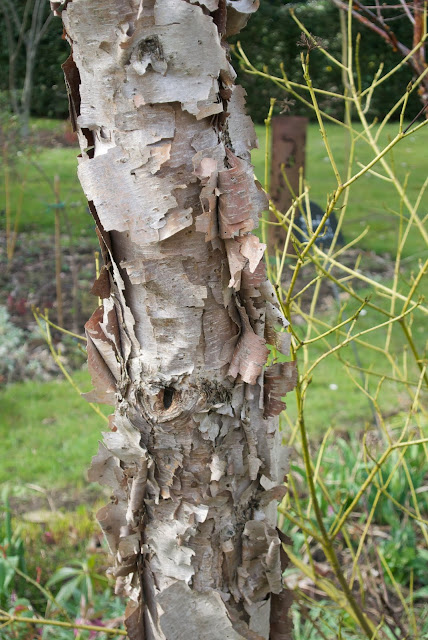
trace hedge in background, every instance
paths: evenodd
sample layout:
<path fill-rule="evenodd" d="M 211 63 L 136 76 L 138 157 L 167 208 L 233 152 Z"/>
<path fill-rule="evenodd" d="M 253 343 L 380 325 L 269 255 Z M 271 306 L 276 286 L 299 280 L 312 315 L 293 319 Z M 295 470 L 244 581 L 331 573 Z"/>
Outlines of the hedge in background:
<path fill-rule="evenodd" d="M 289 80 L 302 82 L 300 56 L 302 49 L 297 45 L 301 31 L 290 15 L 290 8 L 294 9 L 296 15 L 311 33 L 322 39 L 324 47 L 337 58 L 341 59 L 341 41 L 339 11 L 330 0 L 314 0 L 307 2 L 292 2 L 285 0 L 262 0 L 260 9 L 252 18 L 239 39 L 251 62 L 261 70 L 265 64 L 273 74 L 280 75 L 280 63 L 283 61 Z M 380 63 L 384 61 L 385 71 L 395 66 L 401 59 L 381 38 L 354 21 L 353 34 L 361 33 L 360 64 L 363 89 L 369 86 Z M 247 103 L 253 120 L 260 124 L 266 116 L 270 97 L 284 99 L 285 94 L 282 89 L 258 77 L 240 72 L 238 82 L 245 87 L 248 94 Z M 392 77 L 390 81 L 380 86 L 372 100 L 370 115 L 380 117 L 386 114 L 412 79 L 411 69 L 405 67 Z M 340 67 L 326 64 L 326 58 L 315 50 L 311 55 L 311 75 L 315 86 L 335 91 L 342 86 Z M 406 20 L 398 20 L 390 23 L 399 40 L 411 46 L 412 38 L 410 23 Z M 328 114 L 341 117 L 343 113 L 342 104 L 328 97 L 319 104 Z M 408 106 L 408 114 L 417 113 L 421 107 L 417 95 L 411 95 Z M 291 111 L 295 115 L 306 115 L 315 119 L 312 111 L 308 112 L 303 105 L 296 104 Z"/>

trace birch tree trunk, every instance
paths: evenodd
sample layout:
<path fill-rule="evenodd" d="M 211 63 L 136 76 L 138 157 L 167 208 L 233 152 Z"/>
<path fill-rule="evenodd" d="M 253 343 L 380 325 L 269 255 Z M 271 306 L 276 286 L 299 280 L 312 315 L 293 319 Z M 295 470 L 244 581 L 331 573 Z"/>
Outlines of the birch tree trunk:
<path fill-rule="evenodd" d="M 276 417 L 284 406 L 280 398 L 294 385 L 295 370 L 293 362 L 275 363 L 266 345 L 287 354 L 290 334 L 275 330 L 287 327 L 262 263 L 264 247 L 252 233 L 267 197 L 254 179 L 249 150 L 257 144 L 253 127 L 245 111 L 245 90 L 233 84 L 235 75 L 230 63 L 225 36 L 237 33 L 258 5 L 258 0 L 76 0 L 52 6 L 61 15 L 72 52 L 64 66 L 72 117 L 80 139 L 79 176 L 93 215 L 106 263 L 92 291 L 104 299 L 87 324 L 88 358 L 94 389 L 89 399 L 115 405 L 111 427 L 92 462 L 89 478 L 111 488 L 112 501 L 97 514 L 116 562 L 112 571 L 117 580 L 117 591 L 130 597 L 125 616 L 130 639 L 193 640 L 289 639 L 288 596 L 281 585 L 284 554 L 276 524 L 276 506 L 286 490 L 283 484 L 286 462 Z"/>

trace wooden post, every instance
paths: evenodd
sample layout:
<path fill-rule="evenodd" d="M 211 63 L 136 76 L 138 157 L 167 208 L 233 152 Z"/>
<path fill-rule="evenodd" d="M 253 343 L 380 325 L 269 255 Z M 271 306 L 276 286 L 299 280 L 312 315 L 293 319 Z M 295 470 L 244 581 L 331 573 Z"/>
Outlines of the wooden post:
<path fill-rule="evenodd" d="M 305 157 L 306 135 L 308 118 L 299 116 L 279 116 L 272 119 L 272 139 L 270 195 L 279 211 L 285 213 L 291 205 L 293 197 L 282 174 L 281 166 L 283 165 L 287 177 L 293 191 L 297 194 L 299 190 L 299 173 L 301 168 L 305 169 Z M 268 246 L 270 255 L 274 255 L 275 247 L 279 247 L 282 251 L 286 235 L 284 228 L 279 226 L 268 226 Z M 276 222 L 275 214 L 270 214 L 270 220 Z"/>

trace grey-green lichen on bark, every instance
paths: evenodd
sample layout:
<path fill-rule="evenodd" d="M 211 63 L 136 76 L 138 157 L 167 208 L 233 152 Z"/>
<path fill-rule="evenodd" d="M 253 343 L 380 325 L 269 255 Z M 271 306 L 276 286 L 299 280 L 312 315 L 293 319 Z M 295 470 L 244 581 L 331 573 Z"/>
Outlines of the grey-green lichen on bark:
<path fill-rule="evenodd" d="M 113 569 L 117 591 L 129 597 L 125 621 L 130 639 L 284 639 L 290 638 L 282 582 L 281 540 L 276 527 L 276 505 L 283 495 L 286 464 L 276 417 L 284 406 L 281 397 L 294 386 L 295 370 L 293 362 L 266 364 L 269 344 L 287 354 L 290 335 L 281 331 L 287 326 L 262 263 L 264 245 L 252 234 L 267 198 L 254 178 L 249 155 L 257 140 L 245 110 L 245 92 L 235 84 L 225 36 L 239 31 L 259 3 L 248 0 L 74 0 L 65 4 L 51 3 L 61 15 L 72 53 L 64 68 L 81 149 L 78 173 L 96 223 L 106 265 L 93 289 L 104 301 L 87 324 L 89 366 L 94 386 L 89 399 L 115 405 L 110 428 L 92 462 L 89 478 L 111 488 L 112 500 L 97 515 L 115 559 Z"/>

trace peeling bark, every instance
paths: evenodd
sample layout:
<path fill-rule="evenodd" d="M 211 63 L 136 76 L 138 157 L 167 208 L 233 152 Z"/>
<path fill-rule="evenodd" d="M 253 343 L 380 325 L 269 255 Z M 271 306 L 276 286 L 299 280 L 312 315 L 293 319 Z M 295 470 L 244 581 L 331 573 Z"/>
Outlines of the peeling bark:
<path fill-rule="evenodd" d="M 273 289 L 266 280 L 262 259 L 264 247 L 252 232 L 267 198 L 254 178 L 249 153 L 257 142 L 251 122 L 245 112 L 245 91 L 235 85 L 224 35 L 238 32 L 260 3 L 248 0 L 72 0 L 60 12 L 72 52 L 65 66 L 72 115 L 81 142 L 78 174 L 96 223 L 105 265 L 93 290 L 104 302 L 87 323 L 89 365 L 94 388 L 89 399 L 115 405 L 111 427 L 92 462 L 89 478 L 111 488 L 112 501 L 97 514 L 115 559 L 113 569 L 118 592 L 129 596 L 125 622 L 131 640 L 226 639 L 285 640 L 291 636 L 287 619 L 289 596 L 283 593 L 281 540 L 276 529 L 276 505 L 285 493 L 283 482 L 287 464 L 276 417 L 284 406 L 281 398 L 293 386 L 295 370 L 292 362 L 266 366 L 269 344 L 287 355 L 290 337 Z"/>

